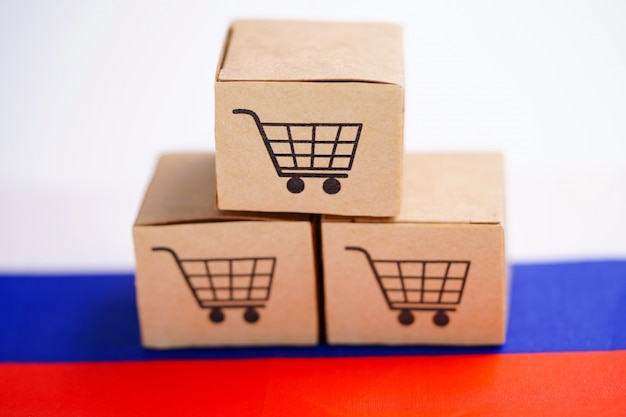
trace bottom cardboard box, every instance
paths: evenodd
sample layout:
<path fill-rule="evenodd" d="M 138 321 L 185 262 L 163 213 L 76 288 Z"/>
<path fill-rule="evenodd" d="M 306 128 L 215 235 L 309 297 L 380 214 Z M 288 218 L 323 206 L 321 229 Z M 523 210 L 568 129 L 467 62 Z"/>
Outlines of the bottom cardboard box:
<path fill-rule="evenodd" d="M 504 237 L 504 189 L 502 156 L 498 154 L 410 154 L 405 156 L 402 209 L 398 216 L 386 219 L 324 216 L 321 225 L 327 338 L 330 344 L 426 344 L 449 345 L 496 345 L 505 342 L 508 306 L 508 277 L 505 260 Z"/>
<path fill-rule="evenodd" d="M 319 335 L 313 233 L 309 216 L 223 212 L 215 209 L 215 159 L 213 154 L 172 154 L 161 157 L 133 229 L 136 259 L 136 290 L 142 342 L 145 347 L 164 348 L 199 346 L 271 345 L 312 345 L 318 343 Z"/>

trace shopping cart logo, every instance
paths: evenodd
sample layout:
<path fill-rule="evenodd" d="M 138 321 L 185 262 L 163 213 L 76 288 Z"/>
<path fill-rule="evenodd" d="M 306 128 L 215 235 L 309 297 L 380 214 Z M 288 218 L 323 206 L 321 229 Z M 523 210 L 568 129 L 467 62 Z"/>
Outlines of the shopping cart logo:
<path fill-rule="evenodd" d="M 391 310 L 401 310 L 397 320 L 403 325 L 411 325 L 415 319 L 412 311 L 434 311 L 433 323 L 439 326 L 446 326 L 449 322 L 448 312 L 457 311 L 455 306 L 460 303 L 471 261 L 427 260 L 376 260 L 371 257 L 368 251 L 360 247 L 348 246 L 346 250 L 360 251 L 365 255 L 388 305 Z"/>
<path fill-rule="evenodd" d="M 341 184 L 338 179 L 348 178 L 348 173 L 351 169 L 362 129 L 362 123 L 263 123 L 254 111 L 246 109 L 234 109 L 233 114 L 246 114 L 252 117 L 262 138 L 268 153 L 279 177 L 289 177 L 287 188 L 292 194 L 300 193 L 304 190 L 305 184 L 302 178 L 326 178 L 323 184 L 323 190 L 330 195 L 337 194 L 341 188 Z"/>
<path fill-rule="evenodd" d="M 166 247 L 153 247 L 152 251 L 163 251 L 168 252 L 172 255 L 198 304 L 202 308 L 210 308 L 209 319 L 215 323 L 219 323 L 226 319 L 222 309 L 235 308 L 244 308 L 244 320 L 249 323 L 256 323 L 260 317 L 257 308 L 264 308 L 269 299 L 272 282 L 276 261 L 275 257 L 220 258 L 200 259 L 180 259 L 175 251 Z"/>

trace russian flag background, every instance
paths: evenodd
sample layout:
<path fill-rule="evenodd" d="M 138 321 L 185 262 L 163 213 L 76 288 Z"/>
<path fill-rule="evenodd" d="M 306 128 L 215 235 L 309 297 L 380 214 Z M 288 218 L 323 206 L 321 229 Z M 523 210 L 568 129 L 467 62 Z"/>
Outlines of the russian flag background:
<path fill-rule="evenodd" d="M 310 348 L 223 348 L 219 349 L 145 350 L 140 347 L 132 275 L 52 276 L 0 276 L 0 407 L 5 415 L 264 415 L 521 415 L 588 415 L 594 412 L 622 417 L 626 411 L 626 261 L 515 265 L 508 342 L 500 347 L 338 347 L 323 345 Z"/>
<path fill-rule="evenodd" d="M 303 4 L 276 0 L 214 3 L 185 0 L 170 5 L 140 0 L 118 2 L 28 1 L 0 3 L 0 416 L 285 415 L 311 416 L 574 415 L 626 416 L 626 117 L 626 5 L 621 3 L 544 1 L 503 4 L 494 0 L 438 2 L 317 1 Z M 132 272 L 134 268 L 131 227 L 158 154 L 167 151 L 213 151 L 213 76 L 227 26 L 234 18 L 253 18 L 397 22 L 404 26 L 406 66 L 405 146 L 408 151 L 504 151 L 507 174 L 507 248 L 512 268 L 511 301 L 507 343 L 500 347 L 440 347 L 320 346 L 308 348 L 266 348 L 143 350 L 140 343 Z"/>

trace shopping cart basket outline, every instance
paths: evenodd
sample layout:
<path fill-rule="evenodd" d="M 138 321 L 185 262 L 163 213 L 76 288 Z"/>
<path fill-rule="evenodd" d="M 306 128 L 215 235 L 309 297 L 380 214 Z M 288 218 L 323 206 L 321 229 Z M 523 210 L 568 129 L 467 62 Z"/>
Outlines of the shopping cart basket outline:
<path fill-rule="evenodd" d="M 260 317 L 257 308 L 263 308 L 269 300 L 277 257 L 203 258 L 180 258 L 173 249 L 166 247 L 153 247 L 152 251 L 160 251 L 169 252 L 173 257 L 200 308 L 210 308 L 209 319 L 215 323 L 219 323 L 226 319 L 222 309 L 229 308 L 245 308 L 244 320 L 249 323 L 256 323 Z M 251 272 L 234 272 L 242 266 L 252 264 Z M 244 281 L 249 277 L 249 285 L 238 285 L 234 281 Z M 265 282 L 261 285 L 255 285 L 257 279 Z M 206 286 L 197 286 L 203 282 Z M 216 271 L 211 271 L 211 264 Z"/>
<path fill-rule="evenodd" d="M 456 311 L 456 306 L 460 304 L 471 262 L 467 261 L 435 260 L 395 260 L 373 259 L 367 250 L 361 247 L 347 245 L 344 249 L 362 252 L 365 255 L 388 305 L 391 310 L 401 310 L 397 320 L 404 325 L 409 325 L 413 323 L 415 318 L 412 311 L 434 311 L 433 322 L 438 326 L 446 326 L 449 322 L 448 312 Z M 432 273 L 433 268 L 440 273 Z M 386 269 L 386 274 L 380 272 Z M 389 273 L 395 268 L 394 273 Z"/>
<path fill-rule="evenodd" d="M 256 112 L 242 108 L 233 110 L 233 114 L 246 114 L 252 117 L 263 140 L 264 144 L 279 177 L 289 177 L 287 188 L 290 192 L 296 194 L 303 191 L 305 185 L 302 178 L 326 178 L 323 184 L 323 190 L 330 195 L 337 194 L 342 188 L 338 178 L 348 178 L 348 173 L 352 168 L 363 125 L 359 123 L 288 123 L 262 122 Z M 310 137 L 300 138 L 294 138 L 293 129 L 310 129 Z M 327 134 L 336 130 L 334 137 L 317 138 L 319 129 L 325 130 Z M 274 132 L 283 129 L 285 136 L 274 137 Z M 268 127 L 273 133 L 268 136 Z"/>

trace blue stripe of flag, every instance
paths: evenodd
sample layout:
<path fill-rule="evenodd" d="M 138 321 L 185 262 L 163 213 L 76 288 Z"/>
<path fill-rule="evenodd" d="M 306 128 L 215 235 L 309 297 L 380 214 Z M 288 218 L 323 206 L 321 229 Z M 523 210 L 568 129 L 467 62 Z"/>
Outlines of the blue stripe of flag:
<path fill-rule="evenodd" d="M 508 340 L 502 347 L 404 347 L 344 346 L 237 348 L 181 349 L 164 351 L 143 349 L 140 344 L 133 274 L 97 275 L 0 275 L 0 362 L 41 362 L 112 361 L 168 359 L 294 357 L 321 357 L 501 353 L 626 350 L 626 261 L 602 261 L 543 264 L 522 264 L 513 266 Z"/>

